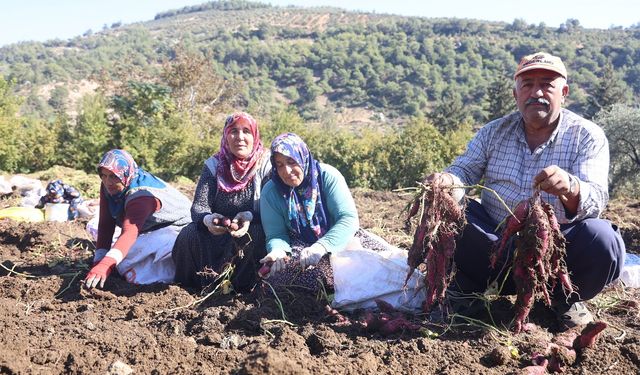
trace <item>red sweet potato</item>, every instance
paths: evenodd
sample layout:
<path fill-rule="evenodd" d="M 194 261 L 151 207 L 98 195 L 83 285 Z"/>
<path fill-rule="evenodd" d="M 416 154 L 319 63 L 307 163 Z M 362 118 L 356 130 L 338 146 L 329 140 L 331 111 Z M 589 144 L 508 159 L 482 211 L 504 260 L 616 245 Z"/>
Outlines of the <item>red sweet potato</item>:
<path fill-rule="evenodd" d="M 228 229 L 230 231 L 237 231 L 240 227 L 241 223 L 238 221 L 233 221 L 229 224 Z"/>
<path fill-rule="evenodd" d="M 408 321 L 403 317 L 398 317 L 387 321 L 380 327 L 379 331 L 384 335 L 389 335 L 407 330 L 413 330 L 413 331 L 417 330 L 421 327 Z"/>
<path fill-rule="evenodd" d="M 263 278 L 267 277 L 270 271 L 273 262 L 267 262 L 263 264 L 258 271 L 258 276 L 262 278 Z"/>
<path fill-rule="evenodd" d="M 499 245 L 490 257 L 492 267 L 502 255 L 510 238 L 516 236 L 516 249 L 513 259 L 513 277 L 516 287 L 517 296 L 515 307 L 514 332 L 521 332 L 535 299 L 542 299 L 547 305 L 551 304 L 550 292 L 559 279 L 567 293 L 571 293 L 572 289 L 564 259 L 566 255 L 565 241 L 554 213 L 552 206 L 542 201 L 537 191 L 532 198 L 521 202 L 517 205 L 513 216 L 509 217 Z"/>
<path fill-rule="evenodd" d="M 226 217 L 222 217 L 224 218 L 214 218 L 212 221 L 213 224 L 227 228 L 228 231 L 236 231 L 245 223 L 241 220 L 231 220 L 233 219 Z"/>
<path fill-rule="evenodd" d="M 465 224 L 464 211 L 446 190 L 437 185 L 427 184 L 423 191 L 415 198 L 408 219 L 417 214 L 422 208 L 412 245 L 409 250 L 407 263 L 410 269 L 405 281 L 406 284 L 417 266 L 424 262 L 427 268 L 425 283 L 427 287 L 427 298 L 424 304 L 425 312 L 429 312 L 435 302 L 441 302 L 444 298 L 446 289 L 452 277 L 452 267 L 455 248 L 455 240 Z"/>
<path fill-rule="evenodd" d="M 547 373 L 546 368 L 547 370 L 548 360 L 546 359 L 542 359 L 540 364 L 537 364 L 525 367 L 521 369 L 518 373 L 518 374 L 525 375 L 542 375 Z"/>
<path fill-rule="evenodd" d="M 607 326 L 606 322 L 598 321 L 589 323 L 582 331 L 580 335 L 574 340 L 573 344 L 573 348 L 578 351 L 588 347 L 592 347 L 594 346 L 598 336 Z"/>
<path fill-rule="evenodd" d="M 530 208 L 529 204 L 529 200 L 523 200 L 517 204 L 513 212 L 513 215 L 507 218 L 500 242 L 496 249 L 492 253 L 490 256 L 490 266 L 494 269 L 497 262 L 497 260 L 501 258 L 507 246 L 508 241 L 511 237 L 524 228 L 526 218 L 528 217 Z"/>

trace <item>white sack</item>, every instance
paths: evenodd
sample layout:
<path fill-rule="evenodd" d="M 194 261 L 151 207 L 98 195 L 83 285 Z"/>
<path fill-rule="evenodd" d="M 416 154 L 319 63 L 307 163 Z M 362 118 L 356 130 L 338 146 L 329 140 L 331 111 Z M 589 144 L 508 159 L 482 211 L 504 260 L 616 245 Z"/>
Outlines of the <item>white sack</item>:
<path fill-rule="evenodd" d="M 407 251 L 393 247 L 388 250 L 377 252 L 368 249 L 346 250 L 331 255 L 331 263 L 334 274 L 335 295 L 332 305 L 335 308 L 350 311 L 360 308 L 376 308 L 375 298 L 379 298 L 389 303 L 397 309 L 411 311 L 420 310 L 426 297 L 425 285 L 423 276 L 417 271 L 413 273 L 405 289 L 403 285 L 409 269 L 407 262 Z"/>
<path fill-rule="evenodd" d="M 172 249 L 179 231 L 172 227 L 166 227 L 157 230 L 139 235 L 136 241 L 130 249 L 127 255 L 117 267 L 118 272 L 130 283 L 141 284 L 149 284 L 157 282 L 166 283 L 172 283 L 174 280 L 176 268 L 172 258 Z"/>

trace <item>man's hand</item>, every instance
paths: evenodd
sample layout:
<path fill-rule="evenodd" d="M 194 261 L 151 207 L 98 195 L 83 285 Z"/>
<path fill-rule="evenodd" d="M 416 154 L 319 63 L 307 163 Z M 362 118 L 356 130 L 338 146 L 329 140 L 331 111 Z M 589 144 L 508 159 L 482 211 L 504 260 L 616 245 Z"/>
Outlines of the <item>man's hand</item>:
<path fill-rule="evenodd" d="M 90 289 L 99 285 L 102 289 L 106 280 L 115 267 L 117 261 L 109 256 L 105 256 L 105 257 L 92 267 L 85 279 L 84 282 L 86 288 Z"/>
<path fill-rule="evenodd" d="M 327 252 L 323 245 L 318 243 L 314 243 L 314 244 L 310 246 L 303 249 L 300 254 L 300 264 L 303 270 L 310 266 L 315 266 L 320 260 Z"/>
<path fill-rule="evenodd" d="M 441 173 L 435 173 L 428 176 L 423 180 L 423 184 L 431 184 L 435 186 L 439 186 L 445 188 L 456 186 L 461 186 L 463 185 L 459 178 L 455 177 L 452 173 L 443 172 Z M 450 193 L 456 202 L 460 202 L 465 194 L 465 189 L 461 188 L 457 188 L 453 189 L 450 189 Z"/>
<path fill-rule="evenodd" d="M 550 166 L 545 168 L 533 178 L 534 187 L 539 189 L 545 192 L 559 197 L 564 196 L 568 198 L 578 196 L 579 188 L 574 188 L 575 192 L 571 190 L 571 178 L 568 172 L 555 165 Z"/>
<path fill-rule="evenodd" d="M 222 215 L 215 213 L 206 215 L 203 219 L 203 223 L 213 235 L 221 235 L 227 232 L 227 228 L 221 225 L 217 225 L 213 223 L 214 219 L 223 220 L 225 217 Z"/>
<path fill-rule="evenodd" d="M 288 257 L 287 253 L 281 249 L 273 250 L 266 256 L 260 260 L 260 263 L 265 264 L 271 264 L 269 273 L 267 277 L 271 276 L 276 273 L 284 269 L 286 265 L 286 261 Z"/>
<path fill-rule="evenodd" d="M 452 175 L 443 171 L 442 173 L 434 173 L 426 177 L 423 181 L 423 183 L 446 187 L 452 186 L 454 183 L 454 179 Z"/>
<path fill-rule="evenodd" d="M 248 230 L 253 217 L 252 213 L 249 211 L 244 211 L 237 214 L 232 221 L 232 223 L 238 223 L 239 227 L 237 230 L 233 231 L 230 230 L 229 233 L 234 237 L 239 238 L 245 235 Z"/>

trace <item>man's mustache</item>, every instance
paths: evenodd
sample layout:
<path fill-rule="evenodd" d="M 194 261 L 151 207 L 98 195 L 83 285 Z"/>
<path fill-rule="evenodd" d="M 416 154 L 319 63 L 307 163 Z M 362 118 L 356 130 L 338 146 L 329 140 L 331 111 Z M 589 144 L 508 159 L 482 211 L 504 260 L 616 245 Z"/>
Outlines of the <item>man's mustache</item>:
<path fill-rule="evenodd" d="M 550 105 L 550 102 L 547 100 L 543 98 L 530 98 L 525 102 L 525 106 L 527 106 L 531 104 L 542 104 L 548 106 Z"/>

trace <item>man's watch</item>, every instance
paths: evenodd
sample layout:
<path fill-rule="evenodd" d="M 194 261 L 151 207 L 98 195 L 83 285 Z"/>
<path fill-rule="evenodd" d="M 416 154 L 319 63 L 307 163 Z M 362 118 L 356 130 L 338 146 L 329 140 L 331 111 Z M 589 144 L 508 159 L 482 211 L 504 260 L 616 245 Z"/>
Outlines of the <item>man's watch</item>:
<path fill-rule="evenodd" d="M 569 194 L 574 194 L 575 191 L 577 191 L 579 182 L 578 181 L 576 177 L 571 174 L 568 174 L 569 178 Z"/>

